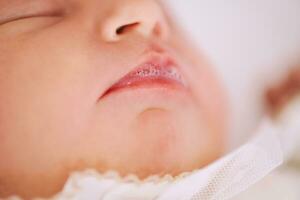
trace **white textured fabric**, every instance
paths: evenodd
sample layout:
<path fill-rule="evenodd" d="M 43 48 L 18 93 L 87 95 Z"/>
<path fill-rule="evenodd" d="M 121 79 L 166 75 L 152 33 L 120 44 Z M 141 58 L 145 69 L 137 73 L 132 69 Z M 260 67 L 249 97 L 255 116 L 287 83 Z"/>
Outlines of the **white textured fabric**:
<path fill-rule="evenodd" d="M 285 161 L 284 165 L 277 170 L 273 172 L 261 181 L 250 188 L 246 191 L 235 197 L 234 200 L 250 200 L 257 199 L 266 200 L 264 199 L 281 200 L 285 199 L 290 200 L 300 200 L 300 192 L 299 188 L 300 184 L 300 95 L 294 99 L 284 110 L 280 115 L 277 120 L 277 126 L 279 130 L 280 128 L 282 134 L 280 136 L 282 144 Z"/>
<path fill-rule="evenodd" d="M 154 177 L 147 180 L 143 181 L 138 180 L 136 176 L 129 176 L 123 179 L 116 173 L 112 172 L 106 173 L 105 175 L 101 175 L 92 170 L 88 170 L 80 173 L 75 173 L 69 180 L 66 185 L 63 191 L 52 199 L 59 200 L 63 200 L 67 199 L 74 200 L 92 200 L 96 199 L 115 200 L 119 199 L 126 200 L 134 200 L 139 199 L 148 200 L 155 199 L 172 181 L 172 177 L 166 177 L 160 180 L 158 177 Z"/>
<path fill-rule="evenodd" d="M 285 162 L 285 165 L 278 170 L 269 175 L 260 182 L 255 185 L 256 186 L 238 196 L 235 198 L 239 200 L 262 199 L 283 199 L 296 200 L 300 199 L 300 192 L 298 188 L 300 183 L 300 94 L 290 101 L 290 102 L 282 111 L 276 120 L 273 122 L 266 124 L 266 131 L 273 131 L 279 138 L 282 150 L 282 154 Z M 194 195 L 193 196 L 192 200 L 211 199 L 228 199 L 235 196 L 234 194 L 237 194 L 242 191 L 244 186 L 248 187 L 253 184 L 248 184 L 250 179 L 254 180 L 260 173 L 256 171 L 260 165 L 263 166 L 263 161 L 259 161 L 261 164 L 253 163 L 255 167 L 252 175 L 248 173 L 248 179 L 245 172 L 243 176 L 244 176 L 238 184 L 234 185 L 232 180 L 226 180 L 230 182 L 223 185 L 219 183 L 223 187 L 230 189 L 224 189 L 220 194 L 218 189 L 217 193 L 213 193 L 211 197 L 209 197 L 201 191 Z M 236 173 L 243 173 L 238 167 Z M 268 142 L 264 145 L 270 145 L 274 142 Z M 266 141 L 264 138 L 259 141 Z M 241 164 L 237 165 L 241 168 Z M 231 177 L 236 177 L 236 174 Z M 266 136 L 270 139 L 272 137 Z"/>

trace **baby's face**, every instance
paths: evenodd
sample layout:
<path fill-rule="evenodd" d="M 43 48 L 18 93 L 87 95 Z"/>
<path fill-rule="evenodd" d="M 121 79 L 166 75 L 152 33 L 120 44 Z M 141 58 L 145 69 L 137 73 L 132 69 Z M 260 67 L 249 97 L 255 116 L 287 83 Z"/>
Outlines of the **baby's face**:
<path fill-rule="evenodd" d="M 159 2 L 152 0 L 22 0 L 0 0 L 0 134 L 0 197 L 15 194 L 26 196 L 40 195 L 47 196 L 57 192 L 61 189 L 71 171 L 95 168 L 101 172 L 112 169 L 118 171 L 122 174 L 135 173 L 142 177 L 154 174 L 170 173 L 174 175 L 206 165 L 220 155 L 224 146 L 225 119 L 226 101 L 210 66 L 204 56 L 197 54 L 166 16 Z M 144 76 L 135 73 L 118 85 L 112 86 L 137 67 L 143 68 Z M 149 69 L 155 69 L 157 74 L 146 74 Z"/>

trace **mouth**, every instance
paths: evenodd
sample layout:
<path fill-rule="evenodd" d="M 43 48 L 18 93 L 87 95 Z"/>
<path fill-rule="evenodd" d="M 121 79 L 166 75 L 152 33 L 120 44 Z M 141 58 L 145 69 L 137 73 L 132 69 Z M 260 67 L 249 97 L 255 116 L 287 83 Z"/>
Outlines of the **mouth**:
<path fill-rule="evenodd" d="M 106 91 L 102 96 L 103 97 L 122 90 L 126 90 L 142 88 L 151 88 L 155 87 L 171 89 L 186 89 L 187 85 L 180 71 L 178 66 L 172 59 L 165 57 L 157 57 L 149 60 L 138 66 L 131 71 L 114 84 L 108 89 Z"/>

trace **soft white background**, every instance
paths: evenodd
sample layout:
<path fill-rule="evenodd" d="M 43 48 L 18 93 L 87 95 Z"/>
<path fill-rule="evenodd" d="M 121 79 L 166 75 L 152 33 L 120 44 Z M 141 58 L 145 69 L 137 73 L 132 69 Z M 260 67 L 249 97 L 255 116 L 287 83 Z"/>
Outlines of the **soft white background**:
<path fill-rule="evenodd" d="M 262 99 L 263 88 L 275 79 L 279 78 L 286 71 L 288 64 L 298 57 L 300 58 L 300 0 L 166 0 L 177 16 L 178 21 L 212 60 L 221 76 L 228 91 L 232 105 L 232 114 L 234 123 L 232 125 L 231 146 L 233 147 L 243 142 L 255 127 L 263 112 Z"/>

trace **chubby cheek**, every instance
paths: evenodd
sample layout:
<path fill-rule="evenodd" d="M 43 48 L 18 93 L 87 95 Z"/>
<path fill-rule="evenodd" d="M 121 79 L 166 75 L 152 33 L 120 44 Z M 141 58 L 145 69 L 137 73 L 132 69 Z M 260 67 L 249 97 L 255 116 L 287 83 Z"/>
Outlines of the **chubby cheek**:
<path fill-rule="evenodd" d="M 1 144 L 1 153 L 5 154 L 6 160 L 11 166 L 29 168 L 51 165 L 49 161 L 54 160 L 58 157 L 62 156 L 63 150 L 67 150 L 80 141 L 80 137 L 84 129 L 80 122 L 83 119 L 73 116 L 78 116 L 78 112 L 74 113 L 74 109 L 70 108 L 67 104 L 63 107 L 50 106 L 46 103 L 42 107 L 26 102 L 11 102 L 11 105 L 4 104 L 7 106 L 1 110 L 0 118 L 1 122 L 0 128 Z M 31 165 L 32 162 L 36 163 L 38 165 Z"/>
<path fill-rule="evenodd" d="M 99 78 L 95 79 L 96 74 L 93 67 L 99 65 L 92 65 L 88 60 L 80 45 L 74 47 L 73 43 L 78 44 L 66 38 L 55 37 L 55 41 L 48 41 L 43 35 L 39 35 L 32 40 L 17 41 L 5 41 L 6 46 L 0 47 L 0 137 L 0 157 L 7 162 L 0 162 L 0 175 L 7 174 L 16 178 L 22 175 L 29 177 L 38 174 L 43 175 L 45 171 L 54 172 L 70 171 L 75 168 L 84 166 L 90 160 L 85 158 L 91 145 L 100 146 L 101 141 L 97 140 L 92 141 L 87 136 L 88 128 L 92 110 L 98 94 Z"/>
<path fill-rule="evenodd" d="M 1 123 L 0 128 L 0 157 L 3 162 L 0 162 L 0 183 L 4 192 L 0 191 L 3 196 L 11 191 L 43 191 L 43 195 L 47 195 L 58 191 L 63 185 L 73 164 L 72 159 L 76 154 L 76 144 L 80 143 L 81 128 L 76 123 L 76 119 L 73 118 L 60 111 L 69 112 L 73 111 L 66 106 L 61 108 L 45 106 L 42 111 L 40 107 L 21 102 L 11 102 L 11 105 L 5 104 L 5 109 L 0 105 L 1 110 L 0 119 Z M 43 187 L 43 183 L 47 183 L 47 187 Z"/>
<path fill-rule="evenodd" d="M 218 75 L 216 70 L 213 65 L 209 60 L 207 56 L 189 40 L 187 39 L 188 37 L 180 30 L 178 30 L 178 34 L 175 35 L 171 38 L 170 43 L 182 56 L 189 65 L 187 66 L 186 75 L 191 85 L 191 88 L 199 104 L 199 108 L 201 109 L 203 113 L 206 117 L 208 125 L 216 138 L 218 138 L 220 145 L 221 143 L 220 149 L 224 149 L 226 141 L 226 135 L 228 131 L 228 126 L 230 119 L 230 113 L 229 111 L 230 107 L 228 97 L 226 92 L 226 88 L 222 84 L 222 78 Z"/>
<path fill-rule="evenodd" d="M 61 168 L 61 162 L 66 156 L 74 157 L 74 150 L 81 140 L 85 129 L 89 106 L 87 101 L 81 96 L 88 96 L 82 92 L 85 85 L 85 79 L 79 77 L 79 75 L 85 76 L 83 69 L 79 74 L 79 68 L 66 62 L 55 53 L 51 54 L 51 49 L 36 49 L 23 46 L 18 50 L 7 49 L 6 54 L 1 54 L 0 85 L 0 157 L 5 159 L 6 162 L 0 162 L 0 173 L 10 174 L 12 178 L 22 174 L 42 173 L 46 170 Z M 20 49 L 27 49 L 26 51 L 21 51 Z M 38 56 L 35 52 L 39 52 Z"/>

